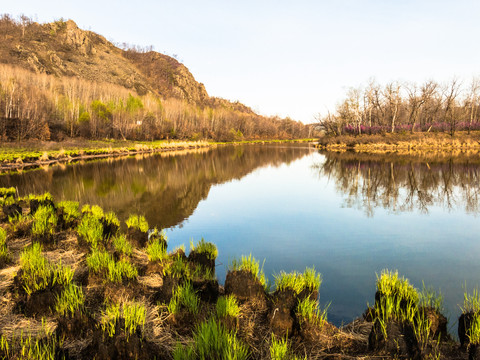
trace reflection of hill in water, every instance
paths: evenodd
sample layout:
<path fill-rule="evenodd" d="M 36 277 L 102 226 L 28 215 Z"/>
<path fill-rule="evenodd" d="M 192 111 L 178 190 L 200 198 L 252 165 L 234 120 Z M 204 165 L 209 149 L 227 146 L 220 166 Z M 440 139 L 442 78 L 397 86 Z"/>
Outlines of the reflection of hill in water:
<path fill-rule="evenodd" d="M 428 212 L 430 207 L 439 206 L 449 209 L 464 209 L 467 213 L 479 213 L 480 187 L 480 157 L 476 156 L 462 156 L 456 157 L 444 155 L 423 157 L 411 156 L 358 154 L 351 152 L 340 153 L 322 152 L 326 160 L 321 164 L 316 165 L 320 174 L 334 179 L 338 191 L 346 196 L 346 206 L 364 209 L 368 216 L 373 216 L 375 208 L 380 207 L 396 212 L 412 211 L 417 209 L 423 212 Z"/>
<path fill-rule="evenodd" d="M 62 168 L 58 167 L 18 174 L 0 176 L 0 186 L 17 186 L 21 195 L 49 191 L 58 200 L 64 199 L 77 200 L 83 203 L 97 204 L 108 210 L 114 210 L 123 219 L 133 212 L 145 214 L 150 224 L 164 228 L 179 224 L 193 213 L 200 201 L 206 198 L 212 185 L 218 184 L 241 178 L 259 167 L 288 163 L 302 157 L 311 151 L 304 146 L 251 146 L 225 146 L 212 150 L 201 150 L 180 155 L 165 153 L 143 157 L 139 159 L 131 158 L 93 162 L 68 166 Z"/>

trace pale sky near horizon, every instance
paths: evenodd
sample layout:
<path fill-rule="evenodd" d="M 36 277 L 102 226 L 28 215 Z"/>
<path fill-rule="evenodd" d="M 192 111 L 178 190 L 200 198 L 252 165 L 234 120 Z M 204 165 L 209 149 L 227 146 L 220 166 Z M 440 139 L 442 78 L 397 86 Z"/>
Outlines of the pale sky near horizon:
<path fill-rule="evenodd" d="M 420 82 L 430 79 L 442 82 L 458 77 L 465 82 L 466 87 L 473 76 L 480 75 L 480 0 L 348 0 L 314 1 L 302 0 L 290 1 L 276 0 L 210 1 L 186 0 L 102 1 L 0 0 L 0 13 L 7 13 L 16 17 L 22 13 L 40 22 L 48 22 L 61 18 L 74 20 L 80 28 L 92 30 L 110 40 L 144 46 L 153 45 L 156 51 L 177 56 L 190 70 L 196 79 L 204 84 L 209 95 L 238 100 L 262 114 L 287 116 L 305 123 L 313 122 L 316 114 L 334 110 L 336 103 L 342 100 L 348 88 L 366 84 L 371 77 L 381 84 L 394 80 Z"/>

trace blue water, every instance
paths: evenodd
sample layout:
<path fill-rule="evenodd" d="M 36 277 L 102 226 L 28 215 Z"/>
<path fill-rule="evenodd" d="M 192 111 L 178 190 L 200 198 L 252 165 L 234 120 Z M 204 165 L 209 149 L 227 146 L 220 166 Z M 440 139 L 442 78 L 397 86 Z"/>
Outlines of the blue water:
<path fill-rule="evenodd" d="M 257 170 L 241 179 L 211 187 L 208 199 L 200 202 L 194 213 L 183 224 L 168 229 L 167 234 L 172 247 L 202 238 L 217 244 L 219 251 L 217 272 L 219 279 L 224 279 L 228 263 L 232 258 L 251 253 L 264 264 L 264 272 L 270 276 L 281 271 L 303 271 L 306 266 L 314 266 L 323 276 L 319 300 L 324 305 L 331 302 L 328 314 L 329 320 L 336 324 L 346 323 L 361 315 L 368 303 L 373 305 L 376 275 L 384 268 L 396 269 L 418 288 L 425 284 L 441 291 L 444 296 L 446 313 L 453 321 L 458 316 L 465 285 L 469 290 L 480 283 L 480 223 L 476 214 L 467 214 L 463 209 L 452 211 L 440 206 L 429 206 L 428 213 L 418 210 L 394 213 L 390 209 L 376 208 L 373 216 L 368 216 L 363 208 L 352 208 L 344 205 L 349 195 L 338 191 L 335 181 L 319 174 L 312 166 L 323 162 L 325 157 L 315 151 L 292 163 L 276 167 L 268 166 Z"/>

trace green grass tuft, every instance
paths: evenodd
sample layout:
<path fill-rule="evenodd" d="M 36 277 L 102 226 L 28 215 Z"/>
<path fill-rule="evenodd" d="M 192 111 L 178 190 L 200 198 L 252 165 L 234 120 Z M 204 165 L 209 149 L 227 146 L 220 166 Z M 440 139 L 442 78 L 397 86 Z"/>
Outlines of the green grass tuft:
<path fill-rule="evenodd" d="M 250 272 L 263 286 L 266 286 L 266 279 L 265 275 L 263 271 L 263 265 L 261 269 L 259 263 L 251 254 L 248 257 L 244 256 L 241 257 L 240 261 L 234 259 L 229 266 L 229 270 L 233 271 L 237 271 L 241 270 Z"/>
<path fill-rule="evenodd" d="M 116 283 L 120 283 L 126 279 L 135 279 L 138 275 L 138 271 L 135 266 L 128 261 L 124 259 L 116 262 L 108 252 L 95 249 L 91 253 L 87 258 L 87 265 L 92 272 L 99 274 L 111 282 Z"/>
<path fill-rule="evenodd" d="M 217 258 L 218 254 L 218 250 L 215 244 L 211 243 L 212 242 L 207 242 L 202 238 L 195 246 L 193 243 L 193 241 L 191 241 L 190 246 L 190 250 L 200 254 L 205 254 L 209 260 L 214 260 Z"/>
<path fill-rule="evenodd" d="M 410 284 L 408 280 L 403 277 L 399 278 L 398 271 L 393 272 L 386 269 L 382 271 L 380 276 L 377 275 L 377 289 L 379 297 L 376 302 L 375 306 L 375 310 L 377 314 L 377 318 L 381 318 L 382 321 L 386 323 L 388 320 L 393 319 L 401 321 L 407 321 L 411 322 L 416 315 L 420 298 L 416 289 Z"/>
<path fill-rule="evenodd" d="M 133 251 L 133 247 L 131 243 L 128 240 L 125 235 L 121 234 L 119 234 L 113 238 L 113 243 L 115 250 L 122 254 L 129 256 L 131 256 Z"/>
<path fill-rule="evenodd" d="M 167 275 L 178 278 L 191 279 L 192 276 L 189 265 L 186 260 L 178 254 L 174 254 L 173 257 L 172 262 L 167 264 L 164 270 L 164 274 Z"/>
<path fill-rule="evenodd" d="M 63 216 L 65 221 L 69 223 L 70 223 L 76 220 L 80 217 L 79 203 L 75 201 L 62 201 L 58 203 L 58 207 L 63 209 L 64 214 Z"/>
<path fill-rule="evenodd" d="M 182 285 L 180 285 L 174 290 L 173 295 L 168 305 L 168 311 L 172 314 L 177 314 L 183 307 L 189 312 L 194 315 L 198 314 L 199 309 L 200 301 L 190 282 L 187 282 Z"/>
<path fill-rule="evenodd" d="M 110 211 L 105 214 L 103 218 L 104 218 L 104 221 L 108 224 L 112 224 L 117 226 L 120 227 L 120 222 L 118 218 L 114 212 Z"/>
<path fill-rule="evenodd" d="M 270 347 L 270 356 L 272 360 L 285 360 L 290 359 L 290 353 L 287 339 L 286 338 L 282 338 L 278 341 L 275 336 L 272 334 L 272 339 Z"/>
<path fill-rule="evenodd" d="M 312 291 L 319 291 L 322 282 L 322 278 L 320 273 L 317 273 L 314 267 L 309 268 L 307 267 L 304 272 L 303 274 L 304 284 L 306 288 Z"/>
<path fill-rule="evenodd" d="M 50 206 L 45 206 L 41 205 L 37 210 L 33 216 L 32 233 L 33 236 L 42 237 L 49 235 L 54 235 L 55 231 L 57 225 L 58 219 L 54 209 Z"/>
<path fill-rule="evenodd" d="M 113 261 L 108 264 L 108 280 L 115 283 L 121 283 L 125 279 L 135 279 L 138 275 L 138 271 L 135 266 L 125 259 L 121 259 L 120 261 L 116 262 Z"/>
<path fill-rule="evenodd" d="M 146 318 L 146 310 L 144 305 L 136 302 L 129 303 L 123 303 L 123 314 L 125 322 L 125 331 L 127 336 L 134 334 L 139 326 L 144 329 Z"/>
<path fill-rule="evenodd" d="M 146 250 L 147 255 L 148 253 L 149 261 L 153 262 L 156 261 L 161 261 L 166 260 L 168 256 L 164 245 L 159 239 L 154 239 L 148 243 Z"/>
<path fill-rule="evenodd" d="M 282 270 L 279 275 L 274 275 L 275 281 L 275 286 L 276 290 L 280 291 L 289 289 L 293 291 L 298 294 L 305 288 L 304 283 L 303 275 L 296 272 L 286 273 Z"/>
<path fill-rule="evenodd" d="M 117 303 L 113 304 L 107 304 L 106 308 L 101 320 L 101 327 L 103 331 L 107 333 L 109 337 L 114 337 L 116 330 L 116 325 L 120 318 L 120 310 L 121 304 Z"/>
<path fill-rule="evenodd" d="M 227 296 L 223 296 L 218 298 L 216 305 L 216 313 L 218 318 L 224 318 L 228 316 L 236 318 L 240 315 L 240 310 L 237 299 L 234 295 L 229 295 Z"/>
<path fill-rule="evenodd" d="M 72 283 L 70 283 L 64 290 L 61 295 L 57 297 L 57 301 L 55 309 L 58 314 L 65 317 L 69 316 L 73 316 L 78 311 L 83 312 L 84 302 L 84 296 L 82 288 Z"/>
<path fill-rule="evenodd" d="M 6 188 L 0 187 L 0 206 L 13 204 L 15 201 L 16 191 L 14 187 Z"/>
<path fill-rule="evenodd" d="M 16 189 L 13 187 L 8 188 L 2 187 L 0 187 L 0 197 L 3 198 L 13 197 L 16 196 Z"/>
<path fill-rule="evenodd" d="M 90 214 L 97 218 L 97 219 L 101 219 L 104 217 L 104 213 L 102 208 L 100 206 L 96 205 L 91 206 L 89 205 L 84 205 L 82 208 L 81 212 L 85 215 L 86 214 Z"/>
<path fill-rule="evenodd" d="M 388 296 L 393 296 L 410 303 L 417 303 L 419 299 L 418 291 L 410 284 L 408 280 L 403 277 L 399 278 L 398 271 L 393 272 L 386 269 L 383 269 L 379 278 L 377 274 L 377 289 L 381 295 Z"/>
<path fill-rule="evenodd" d="M 189 274 L 192 279 L 196 279 L 203 280 L 211 281 L 216 279 L 215 273 L 211 268 L 202 266 L 198 265 L 193 268 L 193 271 L 186 273 Z"/>
<path fill-rule="evenodd" d="M 4 355 L 4 359 L 17 359 L 40 360 L 55 360 L 58 356 L 58 349 L 63 347 L 63 339 L 58 340 L 56 336 L 49 335 L 41 337 L 35 337 L 28 333 L 28 335 L 21 333 L 19 337 L 13 337 L 9 340 L 3 333 L 0 337 L 0 354 Z"/>
<path fill-rule="evenodd" d="M 298 303 L 296 310 L 298 319 L 299 319 L 300 323 L 307 322 L 321 326 L 327 321 L 327 311 L 330 305 L 329 303 L 323 310 L 319 310 L 317 301 L 309 299 L 310 298 L 305 298 Z"/>
<path fill-rule="evenodd" d="M 130 228 L 138 229 L 144 233 L 148 232 L 149 228 L 148 222 L 146 220 L 144 216 L 134 215 L 130 215 L 126 222 L 127 227 Z"/>
<path fill-rule="evenodd" d="M 73 277 L 73 271 L 68 267 L 63 267 L 61 263 L 55 264 L 49 263 L 42 253 L 42 246 L 38 243 L 34 243 L 25 249 L 20 256 L 20 264 L 23 271 L 22 273 L 23 287 L 27 294 L 42 290 L 51 287 L 57 283 L 63 285 L 64 287 L 69 285 L 72 281 Z"/>
<path fill-rule="evenodd" d="M 317 274 L 314 268 L 306 268 L 304 273 L 298 273 L 295 271 L 288 273 L 281 271 L 280 274 L 274 276 L 275 280 L 275 286 L 278 291 L 289 289 L 293 290 L 296 294 L 300 294 L 303 290 L 307 289 L 310 291 L 318 291 L 320 287 L 321 283 L 321 274 Z"/>
<path fill-rule="evenodd" d="M 467 335 L 471 344 L 476 345 L 480 344 L 480 313 L 476 312 L 475 312 L 473 316 L 472 322 L 470 327 L 467 331 Z"/>
<path fill-rule="evenodd" d="M 461 309 L 463 313 L 480 313 L 480 295 L 479 291 L 476 287 L 475 290 L 474 288 L 471 294 L 470 294 L 465 291 L 464 293 L 464 297 L 463 306 Z"/>
<path fill-rule="evenodd" d="M 272 335 L 272 339 L 270 347 L 270 358 L 273 360 L 299 360 L 300 358 L 296 356 L 290 348 L 288 342 L 287 338 L 282 338 L 278 341 L 273 333 Z M 306 360 L 307 358 L 305 355 L 304 359 Z"/>
<path fill-rule="evenodd" d="M 53 198 L 51 194 L 49 192 L 45 192 L 45 193 L 40 195 L 36 195 L 30 194 L 28 197 L 29 200 L 36 200 L 40 202 L 53 202 Z"/>
<path fill-rule="evenodd" d="M 1 226 L 0 228 L 0 262 L 3 261 L 8 261 L 10 258 L 9 252 L 6 243 L 7 234 L 6 232 Z"/>
<path fill-rule="evenodd" d="M 440 290 L 437 294 L 436 290 L 431 287 L 427 288 L 423 282 L 422 285 L 422 290 L 419 294 L 419 306 L 425 307 L 432 308 L 439 312 L 443 312 L 443 296 Z"/>
<path fill-rule="evenodd" d="M 103 226 L 99 218 L 91 213 L 85 213 L 80 223 L 77 228 L 78 234 L 90 245 L 92 249 L 96 249 L 103 238 Z"/>
<path fill-rule="evenodd" d="M 174 351 L 173 356 L 174 360 L 188 360 L 201 359 L 222 360 L 226 359 L 233 360 L 244 360 L 248 358 L 248 347 L 236 337 L 236 334 L 228 331 L 221 323 L 217 322 L 213 317 L 208 320 L 200 324 L 196 329 L 193 336 L 194 341 L 191 345 L 184 347 L 178 344 Z"/>
<path fill-rule="evenodd" d="M 144 305 L 136 302 L 126 302 L 122 304 L 118 303 L 107 305 L 101 320 L 101 329 L 111 337 L 115 335 L 117 323 L 119 322 L 120 318 L 123 318 L 125 324 L 123 329 L 128 339 L 128 337 L 134 334 L 139 326 L 143 329 L 146 321 L 146 310 Z"/>

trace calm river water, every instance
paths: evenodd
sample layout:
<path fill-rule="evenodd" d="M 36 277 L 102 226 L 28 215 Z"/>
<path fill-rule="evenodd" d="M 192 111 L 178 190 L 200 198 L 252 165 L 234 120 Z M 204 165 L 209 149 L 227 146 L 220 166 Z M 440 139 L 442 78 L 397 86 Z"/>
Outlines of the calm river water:
<path fill-rule="evenodd" d="M 450 157 L 430 158 L 323 153 L 303 145 L 249 145 L 233 147 L 228 146 L 194 152 L 157 154 L 151 156 L 91 162 L 0 176 L 0 186 L 16 186 L 21 194 L 48 191 L 58 200 L 67 199 L 99 205 L 108 210 L 114 210 L 123 221 L 131 212 L 145 215 L 150 225 L 166 229 L 170 249 L 203 238 L 218 245 L 217 273 L 220 283 L 224 281 L 228 262 L 235 257 L 251 254 L 264 263 L 265 273 L 270 276 L 281 271 L 303 270 L 307 266 L 314 266 L 324 276 L 319 295 L 322 305 L 331 302 L 327 319 L 337 325 L 348 322 L 362 314 L 368 303 L 373 304 L 376 275 L 384 268 L 392 269 L 409 278 L 420 289 L 423 281 L 444 294 L 446 311 L 452 327 L 460 311 L 465 286 L 469 291 L 480 284 L 480 159 L 476 157 Z"/>

